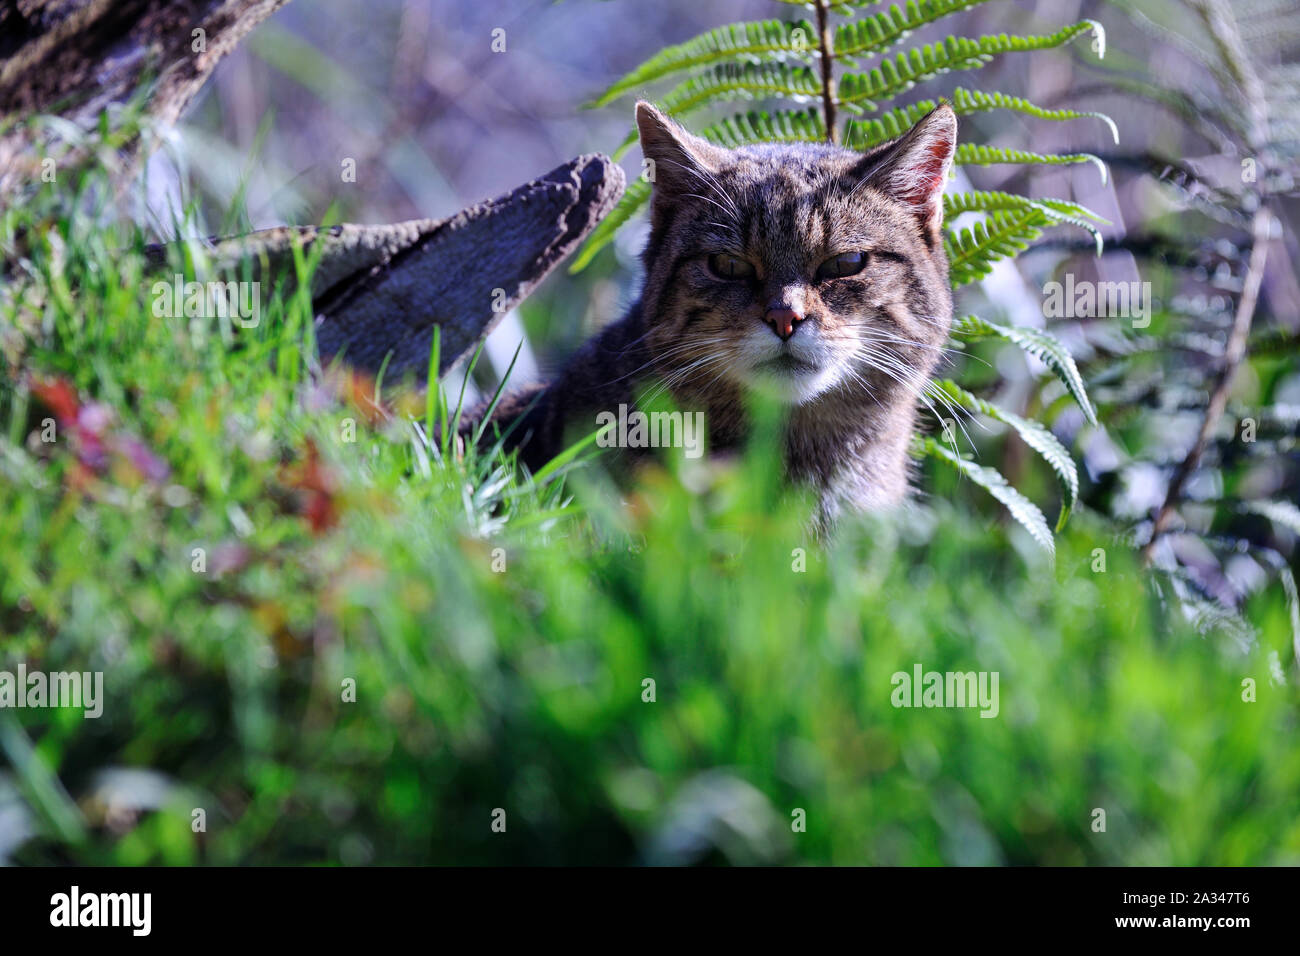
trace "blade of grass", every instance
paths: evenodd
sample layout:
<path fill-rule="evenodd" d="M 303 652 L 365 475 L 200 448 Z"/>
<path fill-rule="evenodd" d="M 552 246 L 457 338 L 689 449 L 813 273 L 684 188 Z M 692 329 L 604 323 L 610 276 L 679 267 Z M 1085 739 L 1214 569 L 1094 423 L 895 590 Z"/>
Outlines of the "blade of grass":
<path fill-rule="evenodd" d="M 596 430 L 574 443 L 558 454 L 534 475 L 530 485 L 530 489 L 537 489 L 543 486 L 567 466 L 574 463 L 577 456 L 586 448 L 594 443 L 608 426 Z"/>
<path fill-rule="evenodd" d="M 521 339 L 510 364 L 502 377 L 494 394 L 484 413 L 473 439 L 473 443 L 476 447 L 481 438 L 501 397 L 522 349 L 523 340 Z"/>
<path fill-rule="evenodd" d="M 451 432 L 458 432 L 462 414 L 465 394 L 469 380 L 483 351 L 484 341 L 480 340 L 474 352 L 463 376 L 455 413 L 450 430 L 444 430 L 443 438 L 444 444 L 444 452 L 448 451 L 449 447 L 447 443 L 451 441 Z"/>
<path fill-rule="evenodd" d="M 441 395 L 441 388 L 437 376 L 437 371 L 440 365 L 440 326 L 434 325 L 426 383 L 425 435 L 432 436 L 434 432 L 436 398 Z"/>

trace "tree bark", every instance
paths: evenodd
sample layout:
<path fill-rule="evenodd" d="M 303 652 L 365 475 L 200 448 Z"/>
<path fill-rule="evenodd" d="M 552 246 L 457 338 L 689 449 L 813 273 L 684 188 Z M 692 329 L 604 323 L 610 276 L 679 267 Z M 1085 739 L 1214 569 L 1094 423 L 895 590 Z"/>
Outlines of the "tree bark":
<path fill-rule="evenodd" d="M 144 110 L 163 125 L 173 124 L 218 63 L 256 25 L 288 0 L 0 0 L 0 117 L 9 120 L 50 112 L 87 129 L 95 124 L 103 110 L 124 105 L 148 82 Z M 0 137 L 0 198 L 39 172 L 43 134 L 32 126 L 20 124 Z"/>

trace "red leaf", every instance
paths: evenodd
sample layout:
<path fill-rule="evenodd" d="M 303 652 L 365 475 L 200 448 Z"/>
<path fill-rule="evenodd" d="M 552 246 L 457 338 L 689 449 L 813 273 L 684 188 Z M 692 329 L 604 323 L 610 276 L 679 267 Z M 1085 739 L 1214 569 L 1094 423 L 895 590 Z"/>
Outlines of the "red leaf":
<path fill-rule="evenodd" d="M 338 520 L 338 511 L 335 494 L 337 483 L 332 471 L 322 462 L 315 441 L 308 437 L 306 444 L 306 459 L 285 470 L 285 480 L 289 486 L 299 491 L 301 495 L 301 512 L 307 519 L 314 533 L 320 534 L 334 527 Z"/>
<path fill-rule="evenodd" d="M 56 418 L 60 423 L 69 424 L 76 422 L 80 409 L 80 403 L 73 388 L 64 378 L 37 379 L 32 382 L 31 391 L 44 405 L 54 412 Z"/>

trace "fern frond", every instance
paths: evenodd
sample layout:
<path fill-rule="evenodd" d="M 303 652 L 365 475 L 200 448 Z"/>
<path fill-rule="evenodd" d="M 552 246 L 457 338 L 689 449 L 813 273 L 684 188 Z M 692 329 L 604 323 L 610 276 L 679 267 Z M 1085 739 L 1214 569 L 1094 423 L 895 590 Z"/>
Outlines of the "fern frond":
<path fill-rule="evenodd" d="M 962 457 L 932 437 L 927 436 L 919 442 L 919 450 L 921 454 L 941 461 L 956 469 L 959 473 L 969 478 L 1003 504 L 1011 515 L 1026 529 L 1034 540 L 1050 554 L 1054 556 L 1054 542 L 1052 533 L 1042 512 L 1036 505 L 1007 482 L 1006 478 L 997 470 Z"/>
<path fill-rule="evenodd" d="M 666 48 L 641 64 L 616 82 L 594 102 L 593 106 L 604 106 L 621 95 L 640 88 L 660 79 L 694 69 L 729 61 L 742 61 L 770 57 L 794 57 L 811 54 L 817 32 L 807 20 L 788 22 L 777 19 L 728 25 L 708 31 L 680 44 Z"/>
<path fill-rule="evenodd" d="M 996 91 L 987 92 L 959 87 L 953 90 L 952 105 L 959 116 L 999 109 L 1012 111 L 1040 119 L 1054 121 L 1064 121 L 1087 118 L 1098 119 L 1110 129 L 1114 143 L 1119 144 L 1118 128 L 1113 119 L 1106 114 L 1098 111 L 1079 111 L 1071 109 L 1047 109 L 1040 107 L 1021 97 L 1013 96 Z"/>
<path fill-rule="evenodd" d="M 998 109 L 1003 109 L 1042 119 L 1054 121 L 1094 118 L 1106 123 L 1118 143 L 1118 131 L 1111 117 L 1099 112 L 1064 109 L 1048 110 L 1038 107 L 1026 100 L 997 92 L 990 93 L 958 87 L 954 91 L 949 104 L 958 116 Z M 902 107 L 895 108 L 869 119 L 851 118 L 846 121 L 843 140 L 845 145 L 861 151 L 867 151 L 884 142 L 901 136 L 926 115 L 938 106 L 940 101 L 927 99 Z"/>
<path fill-rule="evenodd" d="M 1017 150 L 991 147 L 980 144 L 965 143 L 958 146 L 954 156 L 954 164 L 965 165 L 1020 164 L 1031 165 L 1067 165 L 1091 162 L 1099 169 L 1104 184 L 1108 179 L 1108 171 L 1104 161 L 1091 153 L 1061 154 L 1041 154 Z"/>
<path fill-rule="evenodd" d="M 848 148 L 865 152 L 883 143 L 901 136 L 932 109 L 937 101 L 922 101 L 911 106 L 895 108 L 870 119 L 850 118 L 845 121 L 842 142 Z"/>
<path fill-rule="evenodd" d="M 955 288 L 986 276 L 998 260 L 1015 256 L 1041 235 L 1041 229 L 1051 224 L 1046 214 L 1038 208 L 1025 208 L 1016 210 L 1001 210 L 994 212 L 986 219 L 961 230 L 946 229 L 944 239 L 945 251 L 949 259 L 951 284 Z"/>
<path fill-rule="evenodd" d="M 821 95 L 819 78 L 810 67 L 790 67 L 782 63 L 742 64 L 729 63 L 715 67 L 709 72 L 688 79 L 668 93 L 659 104 L 666 113 L 676 116 L 688 113 L 705 105 L 736 98 L 787 97 L 797 101 L 818 99 Z"/>
<path fill-rule="evenodd" d="M 946 215 L 958 215 L 968 212 L 984 212 L 996 210 L 1032 206 L 1050 214 L 1055 213 L 1067 218 L 1077 218 L 1096 223 L 1108 224 L 1109 221 L 1081 205 L 1070 201 L 1051 198 L 1033 198 L 1017 194 L 995 191 L 971 191 L 963 193 L 949 194 L 943 197 Z"/>
<path fill-rule="evenodd" d="M 953 322 L 952 334 L 970 340 L 992 337 L 997 337 L 1016 345 L 1046 364 L 1061 381 L 1090 424 L 1096 425 L 1098 421 L 1095 410 L 1088 396 L 1082 377 L 1070 352 L 1058 338 L 1045 330 L 1031 328 L 1003 326 L 969 314 Z"/>
<path fill-rule="evenodd" d="M 747 64 L 725 63 L 701 75 L 687 78 L 656 104 L 668 115 L 679 117 L 715 103 L 742 98 L 784 97 L 798 103 L 820 98 L 820 81 L 813 69 L 806 67 L 790 67 L 781 63 Z M 634 129 L 614 153 L 617 160 L 636 142 L 637 134 Z"/>
<path fill-rule="evenodd" d="M 1051 431 L 1039 422 L 1027 419 L 991 403 L 964 389 L 950 379 L 936 380 L 933 384 L 959 404 L 966 408 L 1011 426 L 1026 444 L 1043 458 L 1055 474 L 1062 491 L 1062 503 L 1056 526 L 1058 532 L 1063 528 L 1078 498 L 1079 482 L 1077 467 L 1070 453 Z"/>
<path fill-rule="evenodd" d="M 734 116 L 700 131 L 701 136 L 718 145 L 730 148 L 764 142 L 825 142 L 826 130 L 821 112 L 816 107 L 801 111 L 778 111 L 773 113 L 754 111 Z"/>
<path fill-rule="evenodd" d="M 963 213 L 1035 208 L 1057 223 L 1072 225 L 1089 232 L 1093 236 L 1098 254 L 1102 252 L 1103 238 L 1096 223 L 1109 224 L 1106 220 L 1081 205 L 1069 201 L 1056 199 L 1035 199 L 1017 194 L 993 191 L 975 191 L 943 196 L 945 220 L 950 221 Z"/>
<path fill-rule="evenodd" d="M 1023 52 L 1062 46 L 1084 33 L 1091 32 L 1102 39 L 1104 50 L 1104 29 L 1097 21 L 1083 20 L 1052 34 L 1032 36 L 1011 36 L 1004 34 L 977 38 L 949 37 L 942 41 L 899 53 L 892 59 L 885 59 L 869 73 L 850 73 L 840 77 L 837 98 L 841 106 L 875 111 L 877 99 L 890 98 L 925 80 L 955 69 L 969 69 L 981 67 L 998 55 L 1011 52 Z"/>
<path fill-rule="evenodd" d="M 987 2 L 986 0 L 909 0 L 904 11 L 893 5 L 889 10 L 839 26 L 835 31 L 832 50 L 836 59 L 852 62 L 852 58 L 883 53 L 914 31 L 948 15 Z"/>

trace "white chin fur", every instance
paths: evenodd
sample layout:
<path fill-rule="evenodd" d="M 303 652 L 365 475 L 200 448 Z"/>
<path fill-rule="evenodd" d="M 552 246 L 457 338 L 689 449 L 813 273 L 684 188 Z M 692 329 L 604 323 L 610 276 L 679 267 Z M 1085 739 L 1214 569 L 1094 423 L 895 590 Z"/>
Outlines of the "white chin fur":
<path fill-rule="evenodd" d="M 812 400 L 829 389 L 836 383 L 838 376 L 833 368 L 822 368 L 815 371 L 801 372 L 778 372 L 765 369 L 750 369 L 744 373 L 744 385 L 784 403 L 792 405 L 802 405 Z"/>
<path fill-rule="evenodd" d="M 742 354 L 751 366 L 737 372 L 742 384 L 789 405 L 805 404 L 833 387 L 841 379 L 837 363 L 820 340 L 815 329 L 800 330 L 803 341 L 793 342 L 788 350 L 775 344 L 775 340 L 767 330 L 755 332 L 745 343 Z M 772 367 L 769 363 L 784 354 L 807 364 L 809 368 L 783 369 Z"/>

